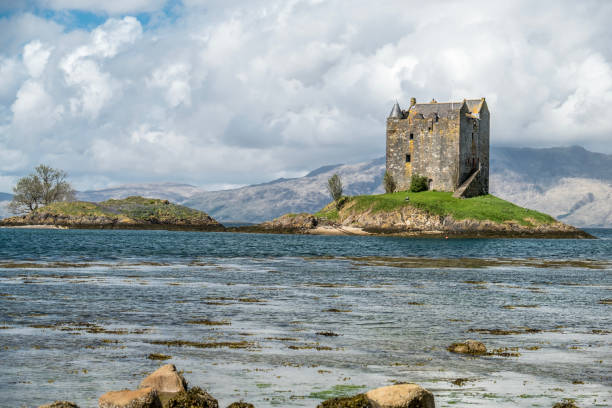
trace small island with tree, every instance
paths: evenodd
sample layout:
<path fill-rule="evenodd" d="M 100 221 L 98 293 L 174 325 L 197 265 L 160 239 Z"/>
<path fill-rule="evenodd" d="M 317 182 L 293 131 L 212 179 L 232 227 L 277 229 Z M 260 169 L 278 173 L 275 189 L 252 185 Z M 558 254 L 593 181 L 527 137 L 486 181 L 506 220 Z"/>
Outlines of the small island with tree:
<path fill-rule="evenodd" d="M 16 216 L 0 220 L 0 226 L 17 227 L 24 226 L 44 228 L 118 229 L 167 229 L 213 231 L 224 230 L 223 226 L 204 212 L 171 203 L 167 200 L 134 196 L 123 199 L 112 199 L 97 203 L 81 201 L 76 201 L 74 189 L 67 180 L 67 173 L 41 164 L 33 173 L 18 180 L 13 190 L 15 194 L 9 207 Z"/>

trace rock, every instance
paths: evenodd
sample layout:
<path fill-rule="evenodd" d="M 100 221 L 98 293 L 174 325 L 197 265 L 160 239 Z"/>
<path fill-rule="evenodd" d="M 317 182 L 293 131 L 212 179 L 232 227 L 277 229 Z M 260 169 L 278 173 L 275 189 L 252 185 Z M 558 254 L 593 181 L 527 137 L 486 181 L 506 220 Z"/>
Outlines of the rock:
<path fill-rule="evenodd" d="M 177 372 L 176 367 L 172 364 L 166 364 L 155 371 L 148 376 L 140 383 L 139 388 L 150 387 L 161 393 L 175 393 L 187 390 L 187 383 L 180 373 Z"/>
<path fill-rule="evenodd" d="M 449 351 L 456 353 L 476 355 L 483 355 L 487 353 L 486 346 L 481 342 L 474 340 L 468 340 L 463 343 L 454 343 L 446 349 Z"/>
<path fill-rule="evenodd" d="M 178 393 L 168 401 L 167 408 L 218 408 L 218 402 L 210 394 L 198 387 L 195 387 L 187 391 L 182 391 Z"/>
<path fill-rule="evenodd" d="M 67 401 L 55 401 L 54 403 L 39 406 L 38 408 L 79 408 L 75 403 Z"/>
<path fill-rule="evenodd" d="M 229 405 L 227 408 L 255 408 L 253 404 L 248 403 L 241 401 L 239 402 L 235 402 Z"/>
<path fill-rule="evenodd" d="M 401 384 L 378 388 L 370 391 L 365 394 L 371 403 L 373 408 L 435 408 L 434 398 L 432 393 L 424 388 L 416 384 Z"/>
<path fill-rule="evenodd" d="M 555 404 L 552 408 L 580 408 L 571 401 L 567 400 L 566 401 L 560 402 Z"/>
<path fill-rule="evenodd" d="M 136 390 L 111 391 L 104 394 L 99 398 L 99 408 L 162 408 L 162 406 L 157 393 L 157 391 L 152 388 L 149 387 Z"/>
<path fill-rule="evenodd" d="M 330 399 L 323 402 L 316 407 L 318 408 L 375 408 L 371 401 L 367 398 L 365 394 L 360 394 L 350 397 L 339 397 Z"/>

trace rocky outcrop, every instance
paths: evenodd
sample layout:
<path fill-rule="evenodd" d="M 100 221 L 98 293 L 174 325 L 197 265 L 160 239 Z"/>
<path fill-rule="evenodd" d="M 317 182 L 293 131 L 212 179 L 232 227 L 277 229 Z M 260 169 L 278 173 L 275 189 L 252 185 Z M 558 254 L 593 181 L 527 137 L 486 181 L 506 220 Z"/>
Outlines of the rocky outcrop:
<path fill-rule="evenodd" d="M 365 394 L 372 404 L 373 408 L 435 408 L 434 398 L 432 393 L 424 388 L 416 384 L 401 384 L 378 388 L 370 391 Z"/>
<path fill-rule="evenodd" d="M 167 408 L 218 408 L 218 401 L 205 391 L 198 387 L 195 387 L 187 391 L 183 391 L 177 394 L 168 401 Z"/>
<path fill-rule="evenodd" d="M 55 401 L 54 403 L 39 406 L 38 408 L 79 408 L 75 403 L 68 401 Z"/>
<path fill-rule="evenodd" d="M 372 402 L 363 394 L 359 394 L 354 396 L 348 397 L 338 397 L 327 400 L 318 405 L 317 404 L 317 408 L 374 408 Z"/>
<path fill-rule="evenodd" d="M 305 213 L 298 214 L 286 214 L 276 219 L 259 224 L 255 226 L 239 229 L 249 232 L 264 232 L 287 233 L 308 233 L 311 229 L 316 228 L 320 221 L 318 218 L 313 215 Z"/>
<path fill-rule="evenodd" d="M 432 393 L 424 388 L 416 384 L 398 384 L 374 389 L 364 394 L 360 394 L 350 397 L 340 397 L 327 400 L 317 406 L 317 408 L 435 408 L 434 398 Z"/>
<path fill-rule="evenodd" d="M 152 388 L 148 387 L 143 389 L 133 390 L 111 391 L 104 394 L 99 398 L 99 408 L 162 408 L 162 406 L 157 391 Z"/>
<path fill-rule="evenodd" d="M 181 374 L 177 372 L 176 367 L 172 364 L 166 364 L 155 371 L 140 382 L 139 388 L 144 388 L 149 387 L 155 390 L 159 393 L 176 393 L 186 391 L 187 387 L 187 383 Z"/>
<path fill-rule="evenodd" d="M 468 340 L 462 343 L 454 343 L 447 348 L 447 350 L 454 353 L 476 355 L 483 355 L 487 354 L 487 348 L 482 342 L 474 340 Z"/>

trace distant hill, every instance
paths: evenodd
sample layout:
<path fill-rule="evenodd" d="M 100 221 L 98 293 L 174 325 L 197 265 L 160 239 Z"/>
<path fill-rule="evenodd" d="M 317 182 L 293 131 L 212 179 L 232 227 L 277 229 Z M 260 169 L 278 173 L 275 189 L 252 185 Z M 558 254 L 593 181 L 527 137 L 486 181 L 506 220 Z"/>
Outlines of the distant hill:
<path fill-rule="evenodd" d="M 161 199 L 165 199 L 174 202 L 181 202 L 197 193 L 205 191 L 202 189 L 188 184 L 170 183 L 156 183 L 154 184 L 130 184 L 117 187 L 98 190 L 81 191 L 77 193 L 77 200 L 97 202 L 106 200 L 111 198 L 116 199 L 126 198 L 131 196 L 154 197 Z"/>
<path fill-rule="evenodd" d="M 574 146 L 544 149 L 495 147 L 491 151 L 491 193 L 521 206 L 550 214 L 563 222 L 582 227 L 612 227 L 612 155 L 591 152 L 581 147 Z M 192 185 L 172 183 L 126 185 L 109 189 L 79 192 L 78 199 L 89 201 L 101 201 L 111 198 L 123 198 L 134 195 L 140 195 L 162 198 L 204 211 L 219 221 L 262 222 L 290 212 L 316 212 L 330 201 L 326 188 L 327 179 L 336 172 L 341 176 L 347 195 L 382 193 L 381 184 L 385 166 L 385 158 L 378 158 L 370 161 L 353 164 L 339 164 L 323 166 L 299 178 L 275 180 L 271 182 L 222 191 L 207 191 Z"/>
<path fill-rule="evenodd" d="M 566 223 L 582 227 L 612 227 L 612 155 L 591 152 L 581 147 L 580 146 L 542 149 L 518 148 L 493 148 L 491 152 L 491 176 L 490 185 L 492 193 L 521 206 L 545 212 Z"/>

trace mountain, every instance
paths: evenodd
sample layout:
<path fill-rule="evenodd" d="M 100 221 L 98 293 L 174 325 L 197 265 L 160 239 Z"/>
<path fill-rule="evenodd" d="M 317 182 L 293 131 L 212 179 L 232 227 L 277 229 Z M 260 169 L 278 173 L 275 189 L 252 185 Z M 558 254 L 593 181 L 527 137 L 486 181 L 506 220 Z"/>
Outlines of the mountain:
<path fill-rule="evenodd" d="M 491 174 L 490 185 L 491 193 L 521 206 L 547 213 L 566 223 L 582 227 L 612 227 L 612 155 L 590 152 L 580 146 L 541 149 L 519 148 L 493 148 L 491 152 Z"/>
<path fill-rule="evenodd" d="M 179 203 L 196 194 L 205 190 L 188 184 L 170 183 L 151 183 L 149 184 L 128 184 L 117 187 L 98 190 L 93 190 L 77 192 L 77 199 L 83 201 L 88 201 L 97 202 L 109 199 L 122 199 L 131 196 L 153 197 Z"/>
<path fill-rule="evenodd" d="M 198 193 L 186 200 L 183 204 L 198 209 L 206 208 L 209 214 L 214 214 L 215 219 L 222 219 L 226 221 L 236 221 L 259 222 L 272 219 L 286 213 L 315 212 L 324 206 L 331 200 L 327 189 L 327 180 L 335 173 L 339 174 L 343 182 L 345 194 L 350 195 L 370 194 L 383 191 L 381 186 L 385 165 L 384 157 L 368 162 L 346 165 L 334 165 L 321 167 L 300 178 L 286 179 L 280 179 L 267 183 L 249 186 L 231 190 Z"/>
<path fill-rule="evenodd" d="M 612 227 L 612 155 L 591 152 L 581 147 L 574 146 L 542 149 L 497 147 L 491 148 L 491 172 L 490 187 L 491 193 L 518 205 L 549 214 L 566 223 L 582 227 Z M 381 184 L 385 166 L 385 158 L 378 158 L 367 162 L 323 166 L 299 178 L 279 179 L 266 183 L 229 190 L 207 191 L 192 185 L 172 183 L 126 185 L 109 189 L 79 192 L 76 198 L 87 201 L 99 201 L 138 195 L 165 199 L 204 211 L 221 222 L 235 221 L 250 222 L 260 222 L 272 219 L 286 213 L 315 212 L 327 204 L 330 200 L 326 187 L 328 178 L 336 172 L 340 175 L 347 195 L 372 194 L 383 192 Z"/>

